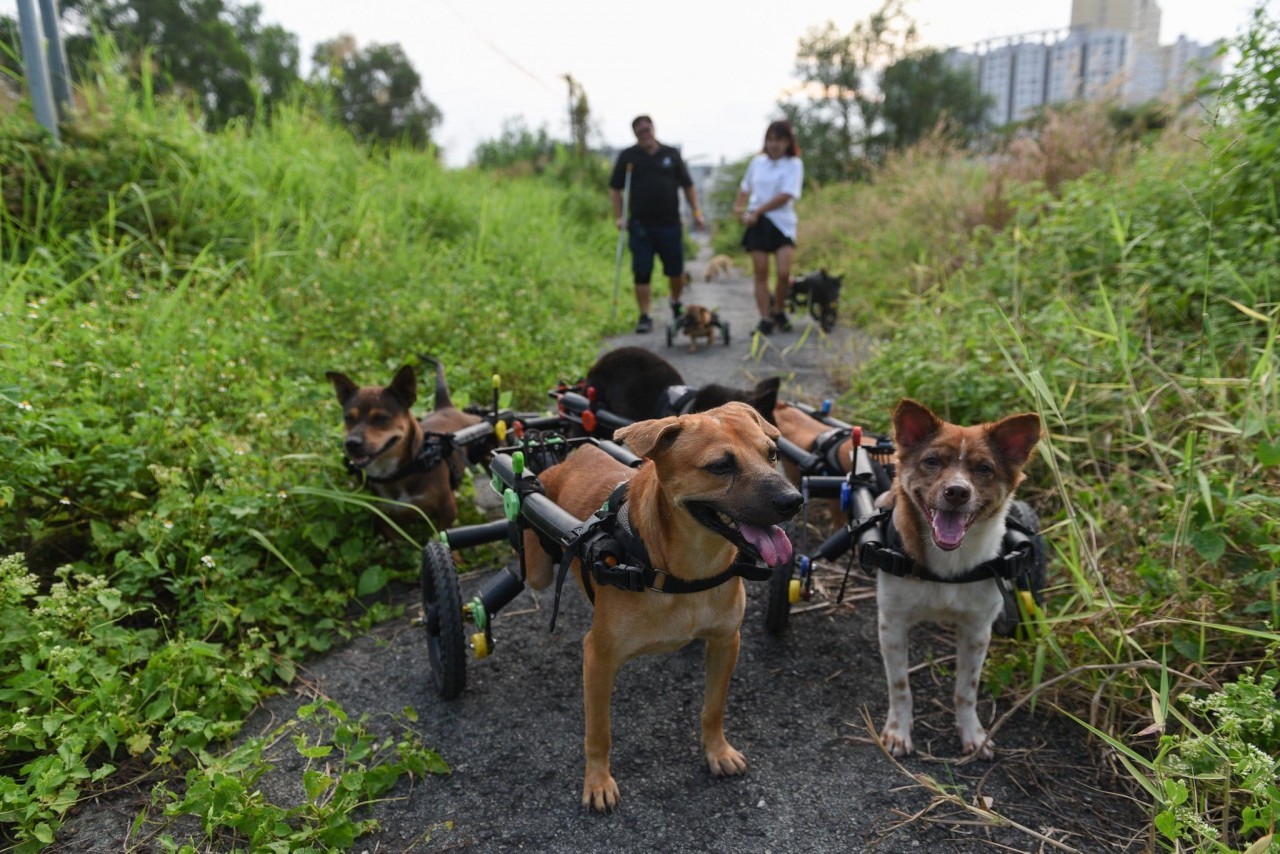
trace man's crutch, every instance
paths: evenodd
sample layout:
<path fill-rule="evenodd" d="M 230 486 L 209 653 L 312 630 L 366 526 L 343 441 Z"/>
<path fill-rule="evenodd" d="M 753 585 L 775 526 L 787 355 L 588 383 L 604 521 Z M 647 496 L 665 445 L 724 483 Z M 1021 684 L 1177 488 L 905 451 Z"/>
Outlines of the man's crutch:
<path fill-rule="evenodd" d="M 615 282 L 612 305 L 611 320 L 616 320 L 618 303 L 624 244 L 626 237 L 629 232 L 629 199 L 633 165 L 628 162 L 625 176 L 622 202 L 623 214 L 626 224 L 619 232 L 616 253 L 616 259 Z"/>

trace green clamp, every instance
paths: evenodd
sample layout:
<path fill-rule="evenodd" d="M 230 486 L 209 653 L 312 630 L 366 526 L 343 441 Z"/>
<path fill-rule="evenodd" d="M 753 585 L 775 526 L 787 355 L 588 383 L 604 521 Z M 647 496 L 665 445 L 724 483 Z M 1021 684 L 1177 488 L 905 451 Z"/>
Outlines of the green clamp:
<path fill-rule="evenodd" d="M 519 495 L 513 489 L 507 489 L 503 496 L 503 500 L 504 512 L 508 522 L 515 522 L 519 515 L 521 503 Z"/>
<path fill-rule="evenodd" d="M 488 617 L 481 599 L 477 595 L 469 604 L 469 613 L 472 620 L 477 628 L 482 631 L 487 631 L 488 622 Z"/>

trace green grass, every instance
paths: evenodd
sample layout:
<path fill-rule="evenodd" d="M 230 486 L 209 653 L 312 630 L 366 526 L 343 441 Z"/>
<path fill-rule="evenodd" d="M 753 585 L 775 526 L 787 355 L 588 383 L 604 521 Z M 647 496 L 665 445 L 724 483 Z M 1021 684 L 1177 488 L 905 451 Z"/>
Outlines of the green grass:
<path fill-rule="evenodd" d="M 1184 122 L 1152 146 L 1101 145 L 1098 167 L 1052 189 L 1040 181 L 1009 182 L 1018 167 L 1016 150 L 981 166 L 947 150 L 919 150 L 866 186 L 826 188 L 809 196 L 801 217 L 815 236 L 836 235 L 805 250 L 802 265 L 856 273 L 846 280 L 846 309 L 878 338 L 874 359 L 847 378 L 846 411 L 882 425 L 898 396 L 921 398 L 961 423 L 990 420 L 1016 408 L 1040 412 L 1049 433 L 1022 489 L 1039 509 L 1057 558 L 1048 612 L 1054 633 L 1033 646 L 996 648 L 987 675 L 996 687 L 1034 692 L 1051 679 L 1051 702 L 1093 725 L 1109 741 L 1151 801 L 1155 836 L 1161 849 L 1232 851 L 1271 844 L 1280 783 L 1269 733 L 1275 715 L 1261 710 L 1256 685 L 1275 685 L 1280 634 L 1280 355 L 1280 297 L 1276 151 L 1280 94 L 1275 85 L 1277 26 L 1261 19 L 1241 67 L 1247 79 L 1228 88 L 1221 111 Z M 1052 151 L 1080 151 L 1051 137 L 1072 132 L 1071 122 L 1045 128 L 1034 160 L 1043 174 L 1053 173 Z"/>
<path fill-rule="evenodd" d="M 443 359 L 457 400 L 487 399 L 496 372 L 517 405 L 541 409 L 549 386 L 586 370 L 609 326 L 613 239 L 603 190 L 448 171 L 418 152 L 371 152 L 303 110 L 278 111 L 270 126 L 205 135 L 179 106 L 137 100 L 121 87 L 94 92 L 94 110 L 55 148 L 17 119 L 0 128 L 0 254 L 5 272 L 0 292 L 0 541 L 28 558 L 5 563 L 0 678 L 0 821 L 14 840 L 48 841 L 69 806 L 131 756 L 180 767 L 235 731 L 261 695 L 291 678 L 295 663 L 390 615 L 383 589 L 388 579 L 411 579 L 413 552 L 372 537 L 368 502 L 350 484 L 340 459 L 339 411 L 323 372 L 337 368 L 367 383 L 387 382 L 397 367 L 426 353 Z"/>

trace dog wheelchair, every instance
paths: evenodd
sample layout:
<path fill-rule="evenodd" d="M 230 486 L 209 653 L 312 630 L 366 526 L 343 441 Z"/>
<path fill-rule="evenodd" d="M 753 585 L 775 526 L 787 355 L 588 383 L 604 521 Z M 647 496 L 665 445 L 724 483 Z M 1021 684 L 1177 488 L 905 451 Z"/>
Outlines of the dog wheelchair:
<path fill-rule="evenodd" d="M 548 392 L 548 396 L 555 400 L 559 416 L 582 435 L 608 439 L 614 431 L 633 423 L 632 419 L 621 416 L 602 408 L 596 398 L 595 389 L 588 387 L 583 379 L 573 384 L 562 382 Z"/>
<path fill-rule="evenodd" d="M 793 560 L 775 570 L 769 585 L 765 614 L 765 631 L 778 636 L 787 628 L 791 605 L 812 597 L 816 561 L 832 562 L 849 555 L 837 600 L 842 601 L 854 563 L 873 579 L 878 570 L 901 576 L 920 574 L 920 570 L 897 546 L 891 508 L 877 509 L 876 499 L 891 488 L 894 472 L 891 460 L 895 448 L 889 437 L 877 436 L 875 444 L 862 444 L 862 429 L 831 418 L 829 400 L 820 411 L 800 404 L 792 404 L 833 428 L 817 438 L 810 452 L 782 438 L 778 448 L 802 473 L 800 490 L 805 500 L 800 545 Z M 1047 551 L 1034 510 L 1024 501 L 1016 500 L 1011 503 L 1000 555 L 959 578 L 934 580 L 965 583 L 994 577 L 1004 598 L 1004 608 L 992 631 L 1005 638 L 1018 636 L 1039 617 L 1047 563 Z M 807 516 L 810 499 L 838 499 L 847 521 L 813 551 L 809 551 Z M 845 475 L 829 457 L 843 437 L 852 438 L 853 458 L 850 471 Z"/>
<path fill-rule="evenodd" d="M 673 318 L 666 327 L 666 343 L 668 347 L 674 346 L 676 337 L 687 328 L 696 325 L 695 319 L 688 314 L 682 313 Z M 720 318 L 717 311 L 712 310 L 709 325 L 719 329 L 725 346 L 730 344 L 731 339 L 729 322 Z"/>
<path fill-rule="evenodd" d="M 454 699 L 465 689 L 468 646 L 478 660 L 488 656 L 494 648 L 493 617 L 525 588 L 523 533 L 530 527 L 564 554 L 563 567 L 574 556 L 600 581 L 639 590 L 640 569 L 623 564 L 626 553 L 612 537 L 609 529 L 577 519 L 544 495 L 535 474 L 563 460 L 571 450 L 584 443 L 592 443 L 628 466 L 639 466 L 641 459 L 616 443 L 589 437 L 567 438 L 557 432 L 534 433 L 518 424 L 513 432 L 518 444 L 496 449 L 490 461 L 491 487 L 503 497 L 504 520 L 448 529 L 423 547 L 421 577 L 425 624 L 433 684 L 442 699 Z M 463 602 L 452 551 L 506 540 L 521 555 L 518 575 L 505 568 L 497 572 L 470 601 Z M 534 425 L 562 424 L 560 415 L 534 421 Z M 563 571 L 556 581 L 557 609 Z"/>

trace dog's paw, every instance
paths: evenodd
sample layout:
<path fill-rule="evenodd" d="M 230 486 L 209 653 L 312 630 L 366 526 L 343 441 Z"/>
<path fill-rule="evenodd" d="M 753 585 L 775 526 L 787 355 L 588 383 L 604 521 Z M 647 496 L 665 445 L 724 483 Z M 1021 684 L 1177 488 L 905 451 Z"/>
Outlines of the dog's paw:
<path fill-rule="evenodd" d="M 748 763 L 744 755 L 726 743 L 718 750 L 707 750 L 706 755 L 708 766 L 712 774 L 719 777 L 740 775 L 746 772 Z"/>
<path fill-rule="evenodd" d="M 888 723 L 880 734 L 881 744 L 887 749 L 892 756 L 899 757 L 910 755 L 914 750 L 910 732 L 910 728 L 903 729 L 892 723 Z"/>
<path fill-rule="evenodd" d="M 588 773 L 584 781 L 582 800 L 582 807 L 592 811 L 607 814 L 616 809 L 620 801 L 619 789 L 613 777 L 607 772 L 601 773 Z"/>
<path fill-rule="evenodd" d="M 984 760 L 994 759 L 994 744 L 988 737 L 987 733 L 980 727 L 970 732 L 958 727 L 963 753 L 967 755 L 975 753 L 977 758 Z"/>

